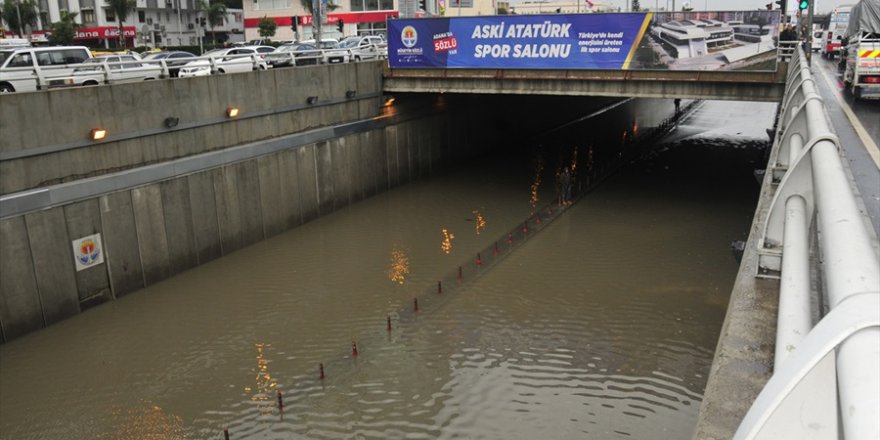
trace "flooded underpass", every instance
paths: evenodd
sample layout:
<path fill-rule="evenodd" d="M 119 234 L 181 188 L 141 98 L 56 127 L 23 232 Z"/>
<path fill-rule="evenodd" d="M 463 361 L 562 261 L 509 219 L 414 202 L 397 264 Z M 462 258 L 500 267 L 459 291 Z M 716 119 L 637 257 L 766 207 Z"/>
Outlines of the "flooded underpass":
<path fill-rule="evenodd" d="M 690 438 L 738 264 L 730 251 L 730 241 L 746 239 L 759 189 L 752 170 L 762 167 L 767 128 L 776 107 L 761 104 L 705 102 L 692 107 L 666 141 L 632 157 L 594 189 L 493 262 L 476 269 L 473 256 L 496 245 L 508 246 L 506 235 L 546 208 L 556 206 L 556 172 L 565 164 L 578 164 L 578 173 L 608 163 L 632 133 L 613 132 L 600 139 L 587 133 L 602 126 L 587 120 L 564 130 L 581 130 L 585 143 L 552 135 L 493 152 L 491 156 L 372 197 L 290 231 L 0 347 L 0 437 L 7 439 L 67 438 L 76 439 L 220 439 L 227 428 L 231 439 L 260 438 Z M 745 115 L 741 121 L 723 120 L 731 114 Z M 467 266 L 460 280 L 454 276 L 459 266 Z"/>

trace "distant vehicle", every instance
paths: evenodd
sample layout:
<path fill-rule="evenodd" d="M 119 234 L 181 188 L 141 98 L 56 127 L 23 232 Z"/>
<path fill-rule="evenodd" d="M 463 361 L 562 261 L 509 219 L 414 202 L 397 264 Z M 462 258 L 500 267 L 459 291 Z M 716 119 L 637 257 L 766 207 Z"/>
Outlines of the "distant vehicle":
<path fill-rule="evenodd" d="M 845 36 L 844 56 L 841 62 L 845 64 L 843 80 L 845 86 L 856 99 L 880 99 L 880 44 L 880 3 L 864 0 L 853 7 Z"/>
<path fill-rule="evenodd" d="M 268 69 L 268 65 L 265 60 L 258 57 L 256 67 L 253 58 L 254 55 L 259 55 L 258 51 L 250 47 L 239 47 L 233 48 L 215 49 L 204 54 L 203 57 L 214 58 L 213 72 L 210 60 L 202 59 L 189 62 L 179 69 L 179 77 L 184 77 L 207 76 L 217 72 L 221 74 L 247 72 L 258 69 L 264 70 Z"/>
<path fill-rule="evenodd" d="M 158 79 L 162 72 L 160 65 L 142 63 L 140 58 L 135 55 L 103 55 L 85 61 L 78 67 L 74 69 L 73 75 L 68 78 L 50 80 L 50 87 L 61 86 L 83 86 L 96 85 L 104 83 L 116 83 L 137 82 Z"/>
<path fill-rule="evenodd" d="M 823 31 L 820 30 L 813 32 L 811 44 L 811 51 L 817 53 L 821 50 L 822 46 L 822 39 Z"/>
<path fill-rule="evenodd" d="M 0 49 L 22 47 L 29 47 L 31 46 L 30 42 L 26 39 L 22 38 L 0 38 Z"/>
<path fill-rule="evenodd" d="M 311 44 L 301 43 L 283 45 L 276 48 L 274 52 L 267 54 L 265 58 L 268 64 L 276 68 L 280 67 L 318 64 L 322 57 L 322 51 Z"/>
<path fill-rule="evenodd" d="M 181 51 L 168 51 L 164 52 L 150 53 L 142 58 L 146 61 L 157 61 L 164 60 L 170 77 L 174 78 L 178 77 L 179 71 L 181 67 L 196 58 L 196 55 L 189 52 Z M 158 62 L 156 65 L 160 65 Z"/>
<path fill-rule="evenodd" d="M 335 49 L 328 51 L 325 55 L 329 63 L 338 62 L 350 62 L 380 58 L 386 54 L 385 49 L 387 44 L 380 36 L 357 36 L 345 39 L 337 45 Z"/>
<path fill-rule="evenodd" d="M 841 45 L 841 41 L 847 27 L 852 5 L 843 5 L 834 9 L 830 15 L 829 20 L 829 28 L 823 31 L 821 53 L 822 56 L 830 59 L 835 57 L 840 51 Z"/>
<path fill-rule="evenodd" d="M 76 66 L 93 57 L 88 48 L 81 46 L 57 46 L 55 47 L 25 47 L 0 49 L 0 93 L 6 93 L 38 90 L 38 87 L 48 87 L 47 78 L 70 76 Z"/>
<path fill-rule="evenodd" d="M 257 39 L 241 42 L 237 42 L 232 44 L 233 47 L 261 46 L 266 45 L 271 41 L 267 39 Z"/>
<path fill-rule="evenodd" d="M 326 54 L 331 50 L 335 48 L 339 44 L 339 40 L 327 38 L 325 39 L 321 39 L 321 41 L 318 45 L 314 39 L 305 40 L 300 43 L 309 44 L 315 46 L 322 51 L 323 55 L 321 59 L 321 63 L 341 62 L 339 61 L 333 61 L 329 60 Z"/>

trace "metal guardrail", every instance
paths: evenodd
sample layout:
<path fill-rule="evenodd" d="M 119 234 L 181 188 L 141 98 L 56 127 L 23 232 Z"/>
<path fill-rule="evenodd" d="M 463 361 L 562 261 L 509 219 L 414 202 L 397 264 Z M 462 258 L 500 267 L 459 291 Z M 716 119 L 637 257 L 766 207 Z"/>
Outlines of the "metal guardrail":
<path fill-rule="evenodd" d="M 880 439 L 880 334 L 880 259 L 871 244 L 872 237 L 859 211 L 856 199 L 838 153 L 839 141 L 831 128 L 822 99 L 818 94 L 803 48 L 797 47 L 792 58 L 776 136 L 778 154 L 774 163 L 768 164 L 776 189 L 758 246 L 758 276 L 780 280 L 780 297 L 774 374 L 758 396 L 737 430 L 734 439 L 790 439 L 815 438 Z M 811 325 L 810 289 L 814 278 L 827 296 L 830 311 L 815 326 Z M 812 237 L 816 239 L 818 263 L 815 274 L 811 272 L 810 245 Z"/>
<path fill-rule="evenodd" d="M 111 62 L 105 61 L 100 63 L 59 66 L 11 67 L 0 69 L 0 71 L 10 73 L 32 73 L 36 79 L 38 90 L 79 85 L 94 85 L 96 81 L 102 84 L 109 84 L 131 82 L 131 78 L 120 74 L 120 72 L 131 72 L 133 67 L 138 68 L 144 79 L 172 78 L 170 71 L 185 68 L 185 65 L 169 65 L 169 60 L 138 59 L 140 60 Z M 211 56 L 203 56 L 183 58 L 176 58 L 172 60 L 175 64 L 183 62 L 206 61 L 211 75 L 223 73 L 224 66 L 245 64 L 245 60 L 249 61 L 252 70 L 265 70 L 271 67 L 269 59 L 289 60 L 291 67 L 308 64 L 329 64 L 328 55 L 343 55 L 345 62 L 356 62 L 387 58 L 387 44 L 370 44 L 365 54 L 363 47 L 351 49 L 314 49 L 277 53 L 228 55 L 219 57 Z"/>

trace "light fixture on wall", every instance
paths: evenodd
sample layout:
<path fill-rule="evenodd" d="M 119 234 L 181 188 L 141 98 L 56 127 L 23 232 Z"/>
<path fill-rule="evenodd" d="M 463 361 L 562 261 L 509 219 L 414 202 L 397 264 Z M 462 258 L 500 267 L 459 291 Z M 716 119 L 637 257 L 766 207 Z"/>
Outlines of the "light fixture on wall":
<path fill-rule="evenodd" d="M 179 122 L 179 118 L 175 117 L 168 117 L 164 119 L 163 123 L 166 128 L 173 128 L 177 126 Z"/>
<path fill-rule="evenodd" d="M 392 96 L 387 96 L 386 94 L 385 98 L 384 107 L 389 107 L 393 105 L 395 101 L 395 98 Z"/>
<path fill-rule="evenodd" d="M 351 99 L 355 97 L 356 95 L 356 91 L 354 90 L 347 90 L 345 93 L 346 99 Z"/>
<path fill-rule="evenodd" d="M 94 128 L 90 130 L 90 139 L 94 141 L 102 140 L 106 137 L 107 131 L 106 129 L 100 128 Z"/>
<path fill-rule="evenodd" d="M 238 116 L 239 114 L 239 109 L 236 107 L 229 106 L 226 110 L 226 116 L 229 118 L 234 118 Z"/>
<path fill-rule="evenodd" d="M 318 100 L 318 96 L 309 96 L 306 101 L 310 105 L 314 105 Z"/>

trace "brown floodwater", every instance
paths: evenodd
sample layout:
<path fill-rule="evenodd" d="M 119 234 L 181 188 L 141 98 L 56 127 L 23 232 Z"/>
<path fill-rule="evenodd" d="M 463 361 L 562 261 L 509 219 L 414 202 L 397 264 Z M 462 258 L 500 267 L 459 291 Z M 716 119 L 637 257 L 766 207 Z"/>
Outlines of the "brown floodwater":
<path fill-rule="evenodd" d="M 498 240 L 555 197 L 552 173 L 561 154 L 526 150 L 463 166 L 444 174 L 404 185 L 0 347 L 0 439 L 221 439 L 227 427 L 231 439 L 452 438 L 528 439 L 537 438 L 690 438 L 738 264 L 729 250 L 730 241 L 746 238 L 759 190 L 752 173 L 762 156 L 763 129 L 774 108 L 743 104 L 756 122 L 718 131 L 718 123 L 737 103 L 704 103 L 679 127 L 677 140 L 626 166 L 476 278 L 448 282 L 442 295 L 436 294 L 437 281 Z M 411 311 L 415 296 L 422 301 L 418 314 Z M 284 402 L 283 412 L 276 408 L 279 390 Z M 352 356 L 352 340 L 357 342 L 358 357 Z M 319 379 L 319 364 L 323 364 L 326 378 Z"/>

